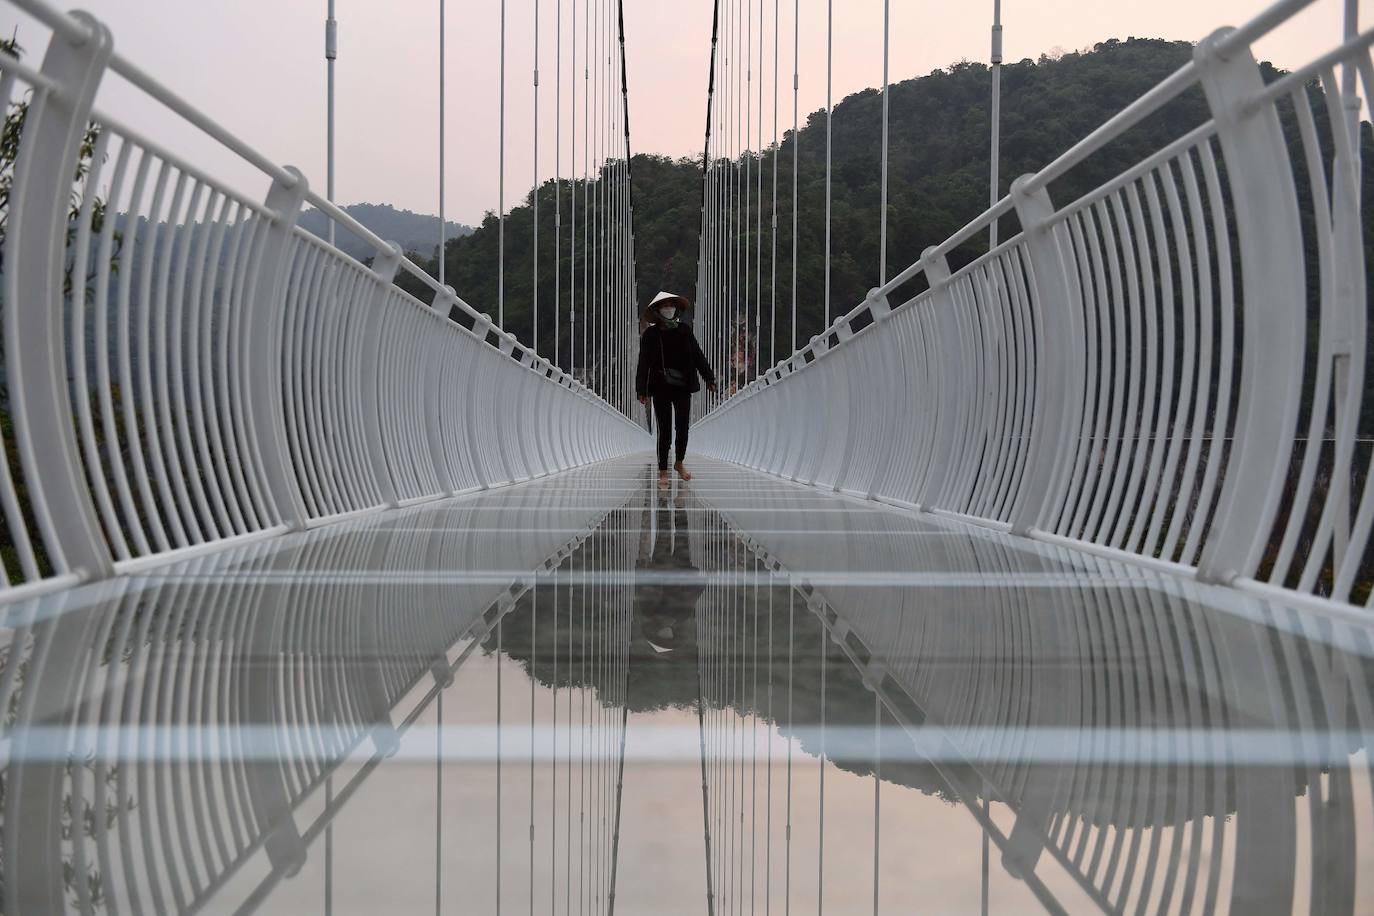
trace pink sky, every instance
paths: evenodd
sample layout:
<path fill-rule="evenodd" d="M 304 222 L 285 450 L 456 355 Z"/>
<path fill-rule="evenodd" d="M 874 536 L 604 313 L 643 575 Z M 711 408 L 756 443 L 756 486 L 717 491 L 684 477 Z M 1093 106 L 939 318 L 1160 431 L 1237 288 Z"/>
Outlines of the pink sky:
<path fill-rule="evenodd" d="M 86 0 L 82 5 L 111 26 L 118 50 L 273 159 L 300 167 L 319 190 L 325 183 L 323 0 Z M 438 0 L 336 0 L 340 30 L 337 198 L 342 202 L 374 201 L 431 213 L 437 211 Z M 701 152 L 712 5 L 711 0 L 625 0 L 632 144 L 636 151 L 695 156 Z M 499 0 L 476 3 L 448 0 L 448 217 L 472 223 L 497 204 Z M 1010 62 L 1058 47 L 1076 49 L 1110 37 L 1157 37 L 1196 40 L 1222 24 L 1241 24 L 1266 4 L 1260 0 L 1005 0 L 1006 57 Z M 992 2 L 940 4 L 892 0 L 891 76 L 896 82 L 963 59 L 987 60 Z M 533 21 L 536 0 L 507 3 L 506 206 L 526 193 L 533 180 Z M 113 80 L 102 90 L 101 105 L 245 191 L 261 195 L 265 179 L 129 86 Z M 881 82 L 882 0 L 834 0 L 834 99 Z M 567 175 L 570 134 L 570 52 L 573 0 L 540 0 L 540 177 L 554 174 L 555 17 L 561 2 L 564 40 L 563 169 Z M 1340 40 L 1341 0 L 1321 0 L 1257 47 L 1259 55 L 1287 67 L 1301 65 Z M 825 104 L 825 0 L 800 0 L 802 115 Z M 781 128 L 791 124 L 792 4 L 780 2 Z M 21 44 L 38 49 L 44 31 L 6 5 L 0 12 L 0 28 L 7 34 L 18 24 Z M 772 0 L 734 0 L 734 8 L 752 10 L 756 59 L 760 2 L 768 36 L 773 24 Z M 765 141 L 771 140 L 773 51 L 764 43 Z M 579 69 L 582 65 L 586 0 L 577 0 Z M 1361 0 L 1365 25 L 1374 11 L 1374 0 Z"/>

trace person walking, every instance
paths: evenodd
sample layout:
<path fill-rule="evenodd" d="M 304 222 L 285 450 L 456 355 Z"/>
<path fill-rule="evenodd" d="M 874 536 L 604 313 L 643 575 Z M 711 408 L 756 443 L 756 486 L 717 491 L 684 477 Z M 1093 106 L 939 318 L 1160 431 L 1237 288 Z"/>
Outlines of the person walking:
<path fill-rule="evenodd" d="M 666 292 L 659 292 L 645 310 L 642 320 L 648 324 L 641 337 L 636 374 L 636 395 L 642 405 L 652 398 L 657 434 L 657 449 L 659 484 L 669 484 L 668 457 L 670 446 L 675 446 L 675 462 L 673 467 L 684 481 L 692 479 L 683 463 L 687 449 L 691 395 L 700 390 L 698 376 L 706 382 L 708 390 L 716 392 L 716 379 L 690 327 L 681 318 L 692 306 L 685 297 Z"/>

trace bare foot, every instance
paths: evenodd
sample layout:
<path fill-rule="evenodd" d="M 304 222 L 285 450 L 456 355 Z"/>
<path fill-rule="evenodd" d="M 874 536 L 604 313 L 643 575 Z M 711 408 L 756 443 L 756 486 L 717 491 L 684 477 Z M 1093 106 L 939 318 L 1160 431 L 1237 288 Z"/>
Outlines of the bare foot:
<path fill-rule="evenodd" d="M 661 470 L 658 475 L 658 483 L 660 487 L 666 488 L 670 486 L 671 482 L 669 472 L 666 470 Z"/>
<path fill-rule="evenodd" d="M 692 479 L 692 475 L 687 470 L 682 462 L 676 462 L 673 468 L 684 481 L 689 481 Z"/>

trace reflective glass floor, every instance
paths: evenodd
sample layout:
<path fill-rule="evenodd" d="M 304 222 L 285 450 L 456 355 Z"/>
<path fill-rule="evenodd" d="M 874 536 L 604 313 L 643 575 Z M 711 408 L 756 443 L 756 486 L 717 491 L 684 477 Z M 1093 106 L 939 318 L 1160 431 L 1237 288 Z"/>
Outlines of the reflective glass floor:
<path fill-rule="evenodd" d="M 259 542 L 6 609 L 0 636 L 1 889 L 4 912 L 587 913 L 1374 912 L 1374 819 L 1369 748 L 1374 732 L 1374 631 L 1359 619 L 1315 615 L 954 522 L 817 491 L 703 459 L 693 482 L 660 491 L 648 459 L 635 457 L 517 486 Z"/>

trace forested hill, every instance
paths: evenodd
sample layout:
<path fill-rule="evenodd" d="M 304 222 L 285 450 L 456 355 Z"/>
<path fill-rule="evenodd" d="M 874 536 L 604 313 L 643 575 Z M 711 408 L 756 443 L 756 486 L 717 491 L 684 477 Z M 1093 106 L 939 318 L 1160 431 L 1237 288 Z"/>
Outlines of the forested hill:
<path fill-rule="evenodd" d="M 987 208 L 990 73 L 985 65 L 961 63 L 891 86 L 890 106 L 889 272 L 915 261 L 925 247 L 942 241 Z M 1003 74 L 1003 186 L 1016 176 L 1042 167 L 1192 58 L 1191 43 L 1144 39 L 1102 42 L 1089 51 L 1006 65 Z M 877 281 L 882 99 L 871 88 L 845 98 L 834 109 L 832 316 L 850 310 Z M 695 295 L 701 178 L 700 160 L 638 155 L 633 158 L 639 301 L 661 288 Z M 811 113 L 800 133 L 798 268 L 800 341 L 821 328 L 824 297 L 824 199 L 825 113 Z M 1056 202 L 1069 202 L 1207 119 L 1202 92 L 1194 88 L 1096 155 L 1051 189 Z M 490 214 L 472 235 L 449 243 L 447 271 L 459 294 L 479 309 L 497 313 L 497 220 Z M 529 196 L 506 219 L 506 325 L 528 342 L 532 278 L 531 213 Z M 779 186 L 777 247 L 778 355 L 787 352 L 791 290 L 793 136 L 789 130 L 777 160 Z M 552 355 L 554 187 L 551 181 L 540 188 L 540 352 Z M 763 265 L 764 337 L 768 337 L 773 153 L 763 156 Z M 562 308 L 568 304 L 569 186 L 563 183 Z M 951 256 L 956 266 L 979 254 L 984 238 Z M 1366 170 L 1366 199 L 1374 179 Z M 749 162 L 753 185 L 759 162 Z M 559 326 L 566 341 L 566 310 Z M 584 214 L 579 188 L 579 225 Z M 1368 125 L 1362 139 L 1371 145 Z"/>
<path fill-rule="evenodd" d="M 397 209 L 387 204 L 358 203 L 341 208 L 364 226 L 385 240 L 397 242 L 404 250 L 421 252 L 425 257 L 432 258 L 438 246 L 439 221 L 437 216 Z M 374 253 L 371 246 L 346 231 L 337 230 L 335 243 L 344 251 L 357 258 L 370 258 Z M 320 237 L 327 237 L 329 221 L 323 213 L 307 208 L 300 214 L 299 225 Z M 446 219 L 447 233 L 450 238 L 463 236 L 472 232 L 471 228 Z"/>

